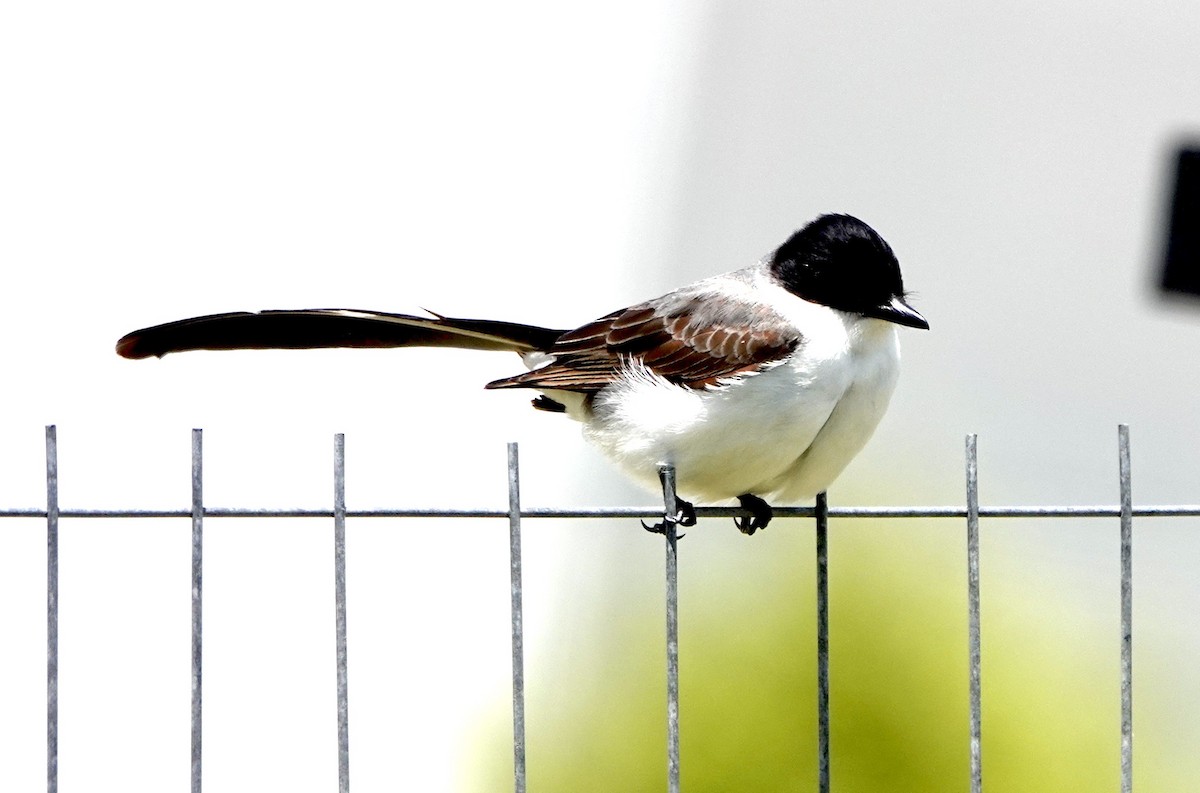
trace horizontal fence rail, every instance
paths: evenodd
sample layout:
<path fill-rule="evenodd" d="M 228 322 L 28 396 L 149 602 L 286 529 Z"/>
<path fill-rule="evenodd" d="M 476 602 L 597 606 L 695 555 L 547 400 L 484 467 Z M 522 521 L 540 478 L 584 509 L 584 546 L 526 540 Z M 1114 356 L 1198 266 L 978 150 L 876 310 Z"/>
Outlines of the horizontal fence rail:
<path fill-rule="evenodd" d="M 1122 506 L 1094 505 L 1090 506 L 1015 506 L 979 507 L 979 518 L 1078 518 L 1101 517 L 1122 518 Z M 967 519 L 968 511 L 965 507 L 947 506 L 877 507 L 830 507 L 827 516 L 840 519 L 903 518 Z M 604 507 L 600 508 L 521 508 L 521 519 L 569 519 L 606 518 L 657 519 L 663 516 L 662 510 L 651 507 Z M 346 510 L 345 518 L 487 518 L 508 519 L 509 510 L 480 509 L 414 508 L 410 509 L 388 509 Z M 201 515 L 207 518 L 334 518 L 334 510 L 304 509 L 213 508 L 205 507 Z M 188 510 L 85 509 L 63 509 L 54 513 L 61 518 L 191 518 L 193 513 Z M 1200 517 L 1200 505 L 1135 506 L 1129 513 L 1129 517 Z M 773 518 L 816 518 L 815 507 L 772 507 Z M 698 518 L 744 516 L 738 507 L 697 507 L 694 512 Z M 47 518 L 47 510 L 38 508 L 0 509 L 0 518 Z"/>
<path fill-rule="evenodd" d="M 672 793 L 680 791 L 678 600 L 678 536 L 674 469 L 662 468 L 663 507 L 573 508 L 532 508 L 521 506 L 517 443 L 507 445 L 508 509 L 396 508 L 353 510 L 345 506 L 345 438 L 339 433 L 334 440 L 332 509 L 224 508 L 204 505 L 202 431 L 192 430 L 192 501 L 190 509 L 63 509 L 58 501 L 57 428 L 46 427 L 46 508 L 0 508 L 0 517 L 45 519 L 47 536 L 47 790 L 56 793 L 58 777 L 58 648 L 59 526 L 62 519 L 115 518 L 190 518 L 192 522 L 192 609 L 191 790 L 198 793 L 203 783 L 201 746 L 203 626 L 203 528 L 206 518 L 330 518 L 333 526 L 337 720 L 337 757 L 339 792 L 348 793 L 350 776 L 345 543 L 347 518 L 504 518 L 509 524 L 510 553 L 514 791 L 526 791 L 525 694 L 521 528 L 523 519 L 564 518 L 661 519 L 666 548 L 667 790 Z M 774 517 L 814 518 L 816 530 L 817 594 L 818 791 L 831 791 L 829 731 L 828 586 L 827 529 L 829 519 L 963 519 L 966 527 L 968 628 L 967 655 L 970 791 L 982 791 L 980 588 L 979 523 L 981 518 L 1113 518 L 1119 520 L 1120 542 L 1120 756 L 1122 793 L 1132 793 L 1132 526 L 1134 518 L 1200 517 L 1200 505 L 1133 506 L 1128 426 L 1118 428 L 1119 503 L 1114 505 L 1068 506 L 980 506 L 976 435 L 967 435 L 965 454 L 966 504 L 962 506 L 829 506 L 823 493 L 813 506 L 773 507 Z M 737 517 L 744 513 L 733 507 L 696 507 L 696 517 Z"/>

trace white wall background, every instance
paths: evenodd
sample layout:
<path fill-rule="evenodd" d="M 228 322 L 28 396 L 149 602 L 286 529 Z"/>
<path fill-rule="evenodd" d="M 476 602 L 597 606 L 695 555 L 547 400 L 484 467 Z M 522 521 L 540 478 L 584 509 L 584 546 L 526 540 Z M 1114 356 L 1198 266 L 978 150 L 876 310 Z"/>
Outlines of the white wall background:
<path fill-rule="evenodd" d="M 525 503 L 559 506 L 653 502 L 624 484 L 562 419 L 527 410 L 525 396 L 479 390 L 517 365 L 503 356 L 395 351 L 195 354 L 142 363 L 117 359 L 111 346 L 124 331 L 186 316 L 242 309 L 331 306 L 442 312 L 568 326 L 687 281 L 751 262 L 820 211 L 849 211 L 866 219 L 894 245 L 932 333 L 905 332 L 906 370 L 888 419 L 839 484 L 866 502 L 961 503 L 962 435 L 978 431 L 987 503 L 1116 503 L 1116 423 L 1133 425 L 1135 498 L 1140 503 L 1199 502 L 1200 311 L 1160 304 L 1149 285 L 1160 251 L 1161 178 L 1173 142 L 1200 127 L 1200 6 L 1190 3 L 1031 3 L 983 8 L 948 2 L 797 4 L 643 2 L 570 7 L 547 2 L 413 4 L 224 2 L 191 5 L 120 1 L 9 4 L 0 9 L 0 250 L 5 308 L 0 314 L 0 506 L 43 505 L 43 424 L 58 424 L 63 507 L 186 507 L 189 429 L 206 427 L 206 501 L 213 506 L 328 506 L 333 432 L 347 433 L 349 506 L 503 505 L 504 440 L 522 441 Z M 485 701 L 507 685 L 507 581 L 500 527 L 369 524 L 352 527 L 350 598 L 352 731 L 355 781 L 369 788 L 403 770 L 413 790 L 461 790 L 459 747 Z M 330 528 L 319 522 L 252 524 L 209 521 L 206 538 L 206 784 L 213 789 L 330 789 L 335 777 Z M 188 752 L 187 523 L 71 522 L 62 527 L 61 789 L 183 785 Z M 44 777 L 44 535 L 38 520 L 0 524 L 0 761 L 6 789 L 37 789 Z M 623 564 L 658 565 L 661 553 L 628 527 L 606 527 L 585 542 L 544 529 L 529 540 L 528 646 L 535 659 L 579 590 L 619 584 Z M 1177 669 L 1198 651 L 1195 528 L 1174 522 L 1140 530 L 1136 565 L 1140 646 L 1169 646 Z M 1073 599 L 1116 593 L 1111 547 L 1068 528 L 1027 537 Z M 1200 705 L 1196 679 L 1179 680 L 1178 718 Z"/>

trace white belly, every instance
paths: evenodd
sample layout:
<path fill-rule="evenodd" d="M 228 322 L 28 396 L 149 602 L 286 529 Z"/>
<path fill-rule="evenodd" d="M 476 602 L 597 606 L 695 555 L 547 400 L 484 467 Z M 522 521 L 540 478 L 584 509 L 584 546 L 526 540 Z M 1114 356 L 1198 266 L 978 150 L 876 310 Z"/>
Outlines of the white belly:
<path fill-rule="evenodd" d="M 898 376 L 898 337 L 892 324 L 821 308 L 816 320 L 823 326 L 816 329 L 812 315 L 803 326 L 813 328 L 812 337 L 790 361 L 754 375 L 738 378 L 717 387 L 695 391 L 675 386 L 641 368 L 631 371 L 631 377 L 600 392 L 590 407 L 570 405 L 570 413 L 584 422 L 584 433 L 632 476 L 651 488 L 658 488 L 657 467 L 668 462 L 676 467 L 678 490 L 682 498 L 706 502 L 728 500 L 746 492 L 787 503 L 808 499 L 828 487 L 871 436 L 886 408 Z"/>

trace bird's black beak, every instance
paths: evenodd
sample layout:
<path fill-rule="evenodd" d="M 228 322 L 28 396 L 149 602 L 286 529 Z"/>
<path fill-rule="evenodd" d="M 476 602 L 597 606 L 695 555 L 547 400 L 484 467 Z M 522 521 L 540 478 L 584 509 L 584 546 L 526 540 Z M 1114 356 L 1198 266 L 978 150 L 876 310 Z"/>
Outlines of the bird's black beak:
<path fill-rule="evenodd" d="M 929 325 L 925 318 L 913 308 L 901 297 L 894 296 L 889 303 L 876 307 L 867 312 L 865 315 L 905 326 L 921 329 L 929 329 Z"/>

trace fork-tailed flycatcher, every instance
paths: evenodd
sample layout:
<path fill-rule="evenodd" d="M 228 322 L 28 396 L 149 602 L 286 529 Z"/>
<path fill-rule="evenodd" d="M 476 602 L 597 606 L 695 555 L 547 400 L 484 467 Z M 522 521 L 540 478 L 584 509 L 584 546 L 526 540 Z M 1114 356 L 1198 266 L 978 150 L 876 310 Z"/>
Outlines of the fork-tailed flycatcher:
<path fill-rule="evenodd" d="M 336 309 L 283 310 L 203 316 L 134 331 L 117 342 L 117 353 L 131 359 L 190 350 L 431 346 L 514 351 L 530 370 L 486 384 L 488 388 L 532 388 L 541 392 L 532 406 L 581 421 L 585 435 L 636 479 L 654 487 L 661 464 L 674 464 L 680 496 L 703 501 L 738 500 L 748 516 L 734 519 L 746 535 L 766 526 L 773 514 L 764 497 L 789 501 L 809 498 L 826 489 L 867 442 L 886 409 L 899 372 L 897 325 L 927 329 L 928 322 L 906 302 L 899 264 L 889 245 L 868 225 L 849 215 L 831 214 L 814 219 L 758 264 L 697 282 L 566 331 L 507 322 Z M 685 501 L 678 520 L 685 526 L 695 522 L 695 513 Z"/>

